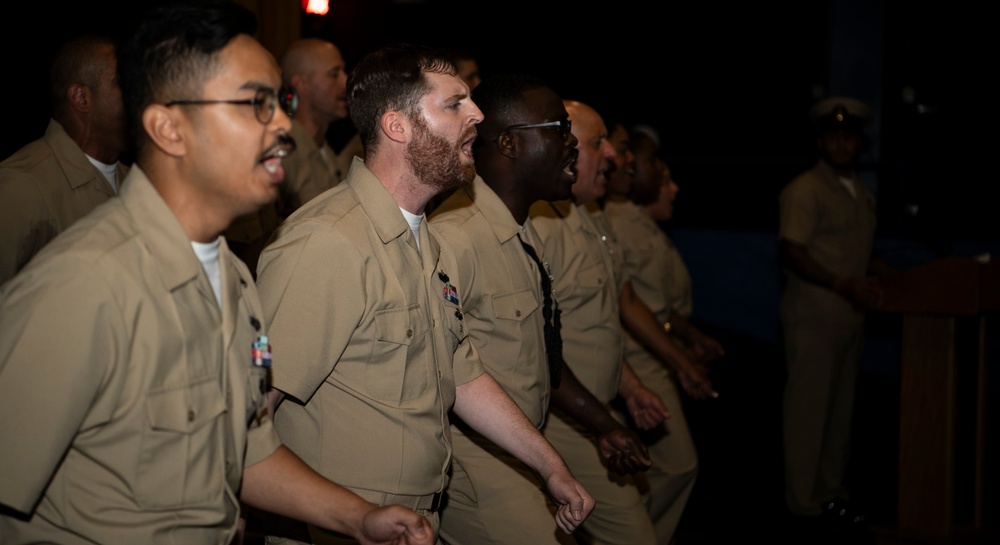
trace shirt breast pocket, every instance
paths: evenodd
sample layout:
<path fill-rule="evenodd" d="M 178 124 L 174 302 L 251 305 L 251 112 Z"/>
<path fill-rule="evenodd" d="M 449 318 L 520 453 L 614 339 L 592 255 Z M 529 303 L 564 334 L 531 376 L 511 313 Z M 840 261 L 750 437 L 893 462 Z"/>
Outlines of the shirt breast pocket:
<path fill-rule="evenodd" d="M 378 311 L 375 315 L 375 337 L 370 358 L 364 369 L 365 377 L 364 383 L 368 395 L 377 400 L 395 403 L 416 398 L 423 394 L 427 388 L 431 354 L 426 340 L 427 330 L 426 318 L 418 305 L 405 308 L 397 308 Z M 419 357 L 411 358 L 411 353 Z"/>
<path fill-rule="evenodd" d="M 507 366 L 513 368 L 519 362 L 524 338 L 528 336 L 541 336 L 541 306 L 534 292 L 530 289 L 493 296 L 493 309 L 495 317 L 495 329 L 488 338 L 490 358 L 493 365 Z"/>
<path fill-rule="evenodd" d="M 146 403 L 148 427 L 143 430 L 142 445 L 139 455 L 136 478 L 136 499 L 144 508 L 157 508 L 182 506 L 206 501 L 221 493 L 225 476 L 225 440 L 222 420 L 227 410 L 216 378 L 209 377 L 199 382 L 150 394 Z"/>
<path fill-rule="evenodd" d="M 610 281 L 610 274 L 606 267 L 601 262 L 594 265 L 580 270 L 577 274 L 570 286 L 571 291 L 581 296 L 586 297 L 602 290 L 606 283 Z"/>

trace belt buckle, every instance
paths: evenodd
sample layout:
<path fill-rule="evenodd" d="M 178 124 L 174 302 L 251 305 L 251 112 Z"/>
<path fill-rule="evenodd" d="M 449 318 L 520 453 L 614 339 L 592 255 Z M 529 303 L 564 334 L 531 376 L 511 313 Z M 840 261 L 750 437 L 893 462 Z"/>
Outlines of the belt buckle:
<path fill-rule="evenodd" d="M 432 513 L 437 512 L 440 507 L 443 494 L 440 490 L 434 494 L 432 499 L 432 503 L 428 511 Z"/>

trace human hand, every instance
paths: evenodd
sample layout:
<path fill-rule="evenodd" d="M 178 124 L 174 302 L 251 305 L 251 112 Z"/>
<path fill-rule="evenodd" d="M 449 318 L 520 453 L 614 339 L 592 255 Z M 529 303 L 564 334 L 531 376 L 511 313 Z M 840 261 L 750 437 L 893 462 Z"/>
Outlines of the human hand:
<path fill-rule="evenodd" d="M 620 426 L 602 434 L 598 438 L 598 445 L 601 456 L 607 463 L 609 468 L 616 473 L 624 475 L 646 470 L 652 465 L 647 448 L 635 432 L 623 426 Z"/>
<path fill-rule="evenodd" d="M 659 425 L 670 417 L 669 411 L 659 396 L 654 392 L 641 384 L 625 399 L 627 410 L 637 428 L 644 430 L 649 430 Z"/>
<path fill-rule="evenodd" d="M 883 301 L 883 292 L 878 282 L 878 278 L 869 276 L 860 278 L 842 278 L 837 280 L 834 284 L 837 292 L 863 310 L 869 310 L 881 308 Z"/>
<path fill-rule="evenodd" d="M 682 370 L 678 371 L 677 375 L 680 383 L 685 393 L 695 399 L 702 399 L 717 398 L 719 394 L 715 390 L 710 380 L 702 370 L 696 367 L 689 367 Z"/>
<path fill-rule="evenodd" d="M 565 533 L 570 534 L 589 516 L 595 505 L 595 500 L 586 490 L 566 469 L 565 471 L 551 473 L 545 481 L 550 495 L 557 506 L 555 517 L 557 524 Z"/>
<path fill-rule="evenodd" d="M 432 545 L 436 540 L 432 526 L 426 518 L 412 510 L 398 505 L 375 508 L 370 511 L 363 517 L 361 526 L 357 540 L 364 545 Z"/>
<path fill-rule="evenodd" d="M 700 365 L 705 365 L 722 357 L 725 353 L 724 349 L 717 340 L 703 333 L 699 330 L 692 326 L 689 334 L 688 343 L 695 362 Z"/>

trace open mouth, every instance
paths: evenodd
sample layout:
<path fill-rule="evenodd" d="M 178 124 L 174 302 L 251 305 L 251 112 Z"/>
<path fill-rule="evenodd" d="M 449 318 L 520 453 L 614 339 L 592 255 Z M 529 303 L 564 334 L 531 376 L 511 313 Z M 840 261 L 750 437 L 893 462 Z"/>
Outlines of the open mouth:
<path fill-rule="evenodd" d="M 462 145 L 460 146 L 464 154 L 471 156 L 472 154 L 472 147 L 477 137 L 477 131 L 473 130 L 470 135 L 466 137 L 463 141 Z"/>
<path fill-rule="evenodd" d="M 290 154 L 295 151 L 296 147 L 294 139 L 289 135 L 285 134 L 280 134 L 275 143 L 270 146 L 263 152 L 258 160 L 269 174 L 275 174 L 281 169 L 281 161 Z"/>
<path fill-rule="evenodd" d="M 570 151 L 564 165 L 563 172 L 575 180 L 576 180 L 577 176 L 576 165 L 576 161 L 578 157 L 578 151 L 574 148 L 570 150 Z"/>

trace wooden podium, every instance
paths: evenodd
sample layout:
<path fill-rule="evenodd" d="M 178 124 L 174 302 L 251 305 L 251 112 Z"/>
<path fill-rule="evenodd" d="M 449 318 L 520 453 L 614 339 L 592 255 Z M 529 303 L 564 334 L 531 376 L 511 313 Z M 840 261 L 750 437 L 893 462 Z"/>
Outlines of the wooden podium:
<path fill-rule="evenodd" d="M 986 424 L 986 376 L 988 325 L 1000 309 L 1000 263 L 984 264 L 972 259 L 947 257 L 883 279 L 884 311 L 902 314 L 900 394 L 899 476 L 897 530 L 900 535 L 924 538 L 951 538 L 985 531 L 983 513 Z"/>

